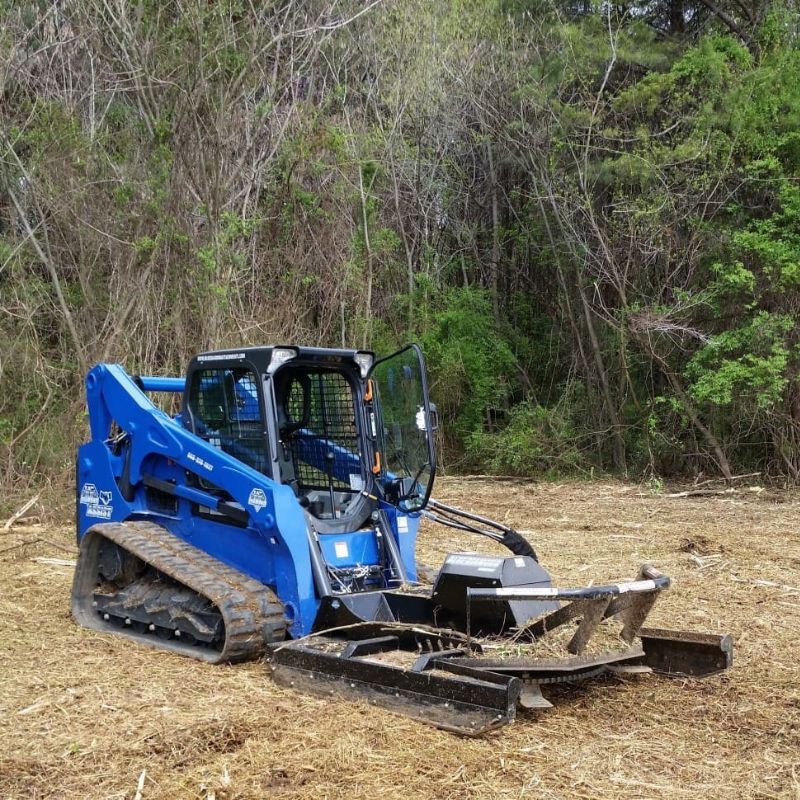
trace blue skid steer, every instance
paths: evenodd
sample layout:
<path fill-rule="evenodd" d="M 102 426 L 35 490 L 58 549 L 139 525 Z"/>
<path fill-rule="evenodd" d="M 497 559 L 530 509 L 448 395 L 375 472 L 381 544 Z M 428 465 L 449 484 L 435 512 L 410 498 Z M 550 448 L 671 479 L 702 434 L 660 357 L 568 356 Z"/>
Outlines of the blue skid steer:
<path fill-rule="evenodd" d="M 192 359 L 185 378 L 130 376 L 120 365 L 98 364 L 87 374 L 86 387 L 91 439 L 78 450 L 76 496 L 79 553 L 72 594 L 72 614 L 83 627 L 120 634 L 149 645 L 216 663 L 265 657 L 275 681 L 318 694 L 362 698 L 452 731 L 475 735 L 513 721 L 517 707 L 548 708 L 547 686 L 602 674 L 646 672 L 701 676 L 726 670 L 732 659 L 731 637 L 645 628 L 645 617 L 670 579 L 646 565 L 633 581 L 575 589 L 555 588 L 528 541 L 508 526 L 431 500 L 435 466 L 436 409 L 429 400 L 424 360 L 415 344 L 381 360 L 368 351 L 290 346 L 266 346 L 202 353 Z M 473 553 L 451 553 L 431 579 L 416 563 L 415 548 L 421 518 L 505 544 L 509 557 Z M 567 630 L 566 653 L 558 659 L 535 651 L 541 640 Z M 180 410 L 171 417 L 149 399 L 157 392 L 180 397 Z M 612 647 L 591 646 L 594 633 L 616 621 L 618 634 Z"/>

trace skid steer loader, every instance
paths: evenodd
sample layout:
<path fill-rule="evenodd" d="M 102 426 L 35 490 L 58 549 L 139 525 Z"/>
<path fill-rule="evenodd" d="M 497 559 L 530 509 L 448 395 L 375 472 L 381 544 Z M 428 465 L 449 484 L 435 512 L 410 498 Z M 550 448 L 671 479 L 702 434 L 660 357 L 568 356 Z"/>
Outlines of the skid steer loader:
<path fill-rule="evenodd" d="M 319 694 L 363 698 L 453 731 L 476 735 L 514 720 L 517 707 L 546 708 L 548 684 L 585 679 L 606 672 L 649 672 L 701 676 L 723 671 L 732 663 L 731 637 L 644 628 L 645 617 L 670 579 L 646 565 L 632 581 L 574 589 L 555 587 L 529 542 L 509 527 L 430 499 L 436 464 L 434 441 L 438 415 L 429 398 L 423 355 L 413 344 L 389 357 L 377 360 L 372 352 L 292 346 L 257 347 L 202 353 L 191 361 L 185 378 L 131 376 L 119 365 L 97 364 L 85 378 L 91 439 L 78 450 L 76 469 L 78 559 L 72 593 L 72 614 L 83 627 L 122 634 L 138 642 L 212 662 L 237 661 L 265 656 L 275 681 Z M 431 584 L 420 579 L 414 548 L 422 517 L 506 545 L 508 558 L 470 552 L 448 554 Z M 153 393 L 181 394 L 180 412 L 171 417 L 150 401 Z M 539 645 L 561 635 L 566 652 L 557 658 Z M 601 646 L 592 642 L 613 623 L 615 634 Z"/>

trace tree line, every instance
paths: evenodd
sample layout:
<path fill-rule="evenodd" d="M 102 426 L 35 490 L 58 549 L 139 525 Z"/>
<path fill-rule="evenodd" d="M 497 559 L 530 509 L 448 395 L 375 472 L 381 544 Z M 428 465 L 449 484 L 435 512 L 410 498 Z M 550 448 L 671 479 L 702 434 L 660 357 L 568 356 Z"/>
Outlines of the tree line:
<path fill-rule="evenodd" d="M 179 373 L 198 349 L 278 341 L 389 350 L 411 339 L 423 344 L 443 425 L 441 456 L 450 468 L 525 475 L 611 472 L 633 477 L 724 476 L 754 471 L 789 484 L 800 484 L 800 56 L 797 7 L 768 0 L 663 0 L 601 3 L 582 0 L 284 0 L 273 2 L 174 0 L 0 0 L 0 486 L 27 486 L 66 472 L 85 427 L 81 380 L 93 362 L 120 361 L 132 372 Z"/>

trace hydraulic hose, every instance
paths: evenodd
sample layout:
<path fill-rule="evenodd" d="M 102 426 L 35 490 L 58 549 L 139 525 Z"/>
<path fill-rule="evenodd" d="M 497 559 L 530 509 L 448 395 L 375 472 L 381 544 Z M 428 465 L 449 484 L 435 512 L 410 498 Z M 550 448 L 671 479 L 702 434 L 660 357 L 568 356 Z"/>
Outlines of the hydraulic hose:
<path fill-rule="evenodd" d="M 430 510 L 423 512 L 428 518 L 437 523 L 450 527 L 490 538 L 506 546 L 515 556 L 528 556 L 538 563 L 538 558 L 532 545 L 519 533 L 511 528 L 491 519 L 470 513 L 454 507 L 443 504 L 438 501 L 431 499 L 428 505 L 429 509 L 434 508 L 435 512 Z M 495 530 L 487 530 L 471 523 L 477 523 Z"/>

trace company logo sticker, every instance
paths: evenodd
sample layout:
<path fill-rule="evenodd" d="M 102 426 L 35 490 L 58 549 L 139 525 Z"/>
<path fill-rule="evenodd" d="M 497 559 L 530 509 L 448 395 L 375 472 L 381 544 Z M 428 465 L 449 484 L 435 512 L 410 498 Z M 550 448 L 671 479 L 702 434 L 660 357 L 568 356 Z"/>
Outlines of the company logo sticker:
<path fill-rule="evenodd" d="M 99 493 L 94 483 L 87 483 L 82 486 L 80 497 L 80 504 L 95 504 L 99 503 Z"/>
<path fill-rule="evenodd" d="M 254 488 L 250 493 L 248 500 L 248 504 L 258 512 L 267 506 L 267 499 L 264 491 L 259 488 Z"/>
<path fill-rule="evenodd" d="M 112 518 L 113 511 L 112 498 L 113 496 L 111 491 L 99 491 L 94 483 L 87 483 L 82 486 L 79 499 L 79 503 L 86 506 L 86 516 L 88 517 L 107 520 Z"/>

